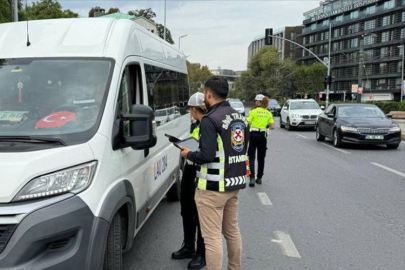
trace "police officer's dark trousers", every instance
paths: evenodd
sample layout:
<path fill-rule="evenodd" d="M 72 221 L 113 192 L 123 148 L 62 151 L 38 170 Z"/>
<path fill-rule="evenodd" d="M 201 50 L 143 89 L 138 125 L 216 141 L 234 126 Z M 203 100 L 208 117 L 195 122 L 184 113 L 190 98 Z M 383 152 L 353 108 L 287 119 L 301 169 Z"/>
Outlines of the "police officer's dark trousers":
<path fill-rule="evenodd" d="M 181 197 L 180 201 L 181 205 L 181 213 L 183 221 L 184 239 L 184 245 L 193 249 L 195 248 L 195 243 L 196 235 L 197 233 L 197 254 L 204 256 L 205 252 L 205 248 L 203 239 L 201 233 L 199 221 L 198 217 L 198 213 L 194 197 L 196 188 L 195 184 L 196 172 L 196 166 L 188 164 L 186 164 L 184 171 L 182 180 L 181 185 Z"/>
<path fill-rule="evenodd" d="M 262 178 L 264 173 L 264 167 L 267 148 L 267 139 L 266 134 L 265 132 L 251 131 L 250 134 L 250 139 L 248 152 L 249 160 L 250 165 L 251 177 L 255 177 L 255 167 L 256 151 L 257 153 L 257 159 L 258 165 L 257 176 L 258 178 Z"/>

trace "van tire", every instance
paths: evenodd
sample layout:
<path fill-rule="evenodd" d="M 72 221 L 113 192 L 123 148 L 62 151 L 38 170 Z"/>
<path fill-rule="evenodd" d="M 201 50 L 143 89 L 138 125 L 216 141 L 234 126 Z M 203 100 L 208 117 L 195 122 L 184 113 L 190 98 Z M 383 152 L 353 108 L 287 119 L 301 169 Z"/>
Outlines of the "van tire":
<path fill-rule="evenodd" d="M 184 163 L 185 163 L 181 157 L 180 161 L 179 168 L 177 175 L 176 181 L 173 185 L 168 192 L 166 196 L 167 200 L 171 202 L 175 202 L 180 201 L 181 193 L 181 180 L 184 170 Z"/>
<path fill-rule="evenodd" d="M 122 231 L 121 216 L 118 212 L 114 217 L 113 221 L 111 223 L 108 234 L 105 255 L 104 266 L 103 270 L 122 270 L 123 261 L 122 254 Z"/>

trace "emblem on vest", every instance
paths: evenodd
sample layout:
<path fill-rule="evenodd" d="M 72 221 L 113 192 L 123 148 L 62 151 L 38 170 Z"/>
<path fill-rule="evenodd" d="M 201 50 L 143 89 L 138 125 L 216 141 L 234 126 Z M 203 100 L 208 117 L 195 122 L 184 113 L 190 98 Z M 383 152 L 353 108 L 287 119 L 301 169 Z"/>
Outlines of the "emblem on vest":
<path fill-rule="evenodd" d="M 231 126 L 231 135 L 232 147 L 238 152 L 244 151 L 243 150 L 245 145 L 245 141 L 244 134 L 245 126 L 241 123 L 236 123 Z"/>

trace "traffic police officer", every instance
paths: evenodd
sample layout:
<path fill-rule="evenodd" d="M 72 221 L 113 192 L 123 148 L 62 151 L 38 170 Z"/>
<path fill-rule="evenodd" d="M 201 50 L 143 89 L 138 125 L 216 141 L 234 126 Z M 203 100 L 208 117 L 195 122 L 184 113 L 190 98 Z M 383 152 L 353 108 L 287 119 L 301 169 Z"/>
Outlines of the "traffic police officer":
<path fill-rule="evenodd" d="M 209 110 L 207 114 L 201 121 L 200 138 L 200 151 L 192 152 L 184 148 L 181 155 L 199 165 L 197 172 L 197 188 L 195 198 L 199 215 L 202 233 L 205 242 L 207 270 L 221 270 L 223 254 L 222 239 L 222 233 L 227 241 L 228 253 L 228 269 L 239 270 L 241 266 L 241 257 L 242 245 L 238 222 L 238 198 L 239 190 L 246 187 L 248 170 L 247 165 L 247 147 L 249 138 L 248 123 L 245 118 L 230 106 L 229 102 L 225 101 L 229 90 L 228 82 L 224 77 L 214 76 L 207 80 L 204 86 L 205 102 Z"/>
<path fill-rule="evenodd" d="M 181 249 L 172 253 L 172 258 L 177 260 L 189 258 L 193 258 L 188 265 L 188 269 L 202 269 L 205 265 L 205 250 L 204 241 L 202 237 L 195 200 L 194 199 L 196 187 L 195 185 L 195 181 L 197 170 L 197 166 L 191 161 L 187 160 L 181 183 L 181 196 L 180 200 L 181 206 L 181 213 L 183 221 L 184 242 Z M 200 121 L 207 111 L 204 101 L 204 97 L 203 93 L 197 92 L 191 96 L 187 104 L 190 110 L 190 113 L 195 122 L 191 124 L 190 136 L 198 140 L 200 136 Z M 195 247 L 196 231 L 197 233 L 197 251 Z"/>
<path fill-rule="evenodd" d="M 268 126 L 270 129 L 274 129 L 275 127 L 274 121 L 272 113 L 268 111 L 269 98 L 261 94 L 258 94 L 255 99 L 256 108 L 250 111 L 247 119 L 250 125 L 250 141 L 248 153 L 251 172 L 251 176 L 249 186 L 254 188 L 255 184 L 255 164 L 256 150 L 257 152 L 257 156 L 258 166 L 256 182 L 258 184 L 262 184 L 262 179 L 264 172 L 264 166 L 267 147 Z"/>

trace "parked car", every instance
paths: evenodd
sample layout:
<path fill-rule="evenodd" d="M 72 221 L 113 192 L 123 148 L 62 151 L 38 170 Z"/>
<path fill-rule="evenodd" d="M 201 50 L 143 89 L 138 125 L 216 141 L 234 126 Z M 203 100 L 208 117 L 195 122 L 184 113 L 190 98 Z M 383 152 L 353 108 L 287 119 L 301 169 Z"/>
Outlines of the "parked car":
<path fill-rule="evenodd" d="M 312 99 L 299 99 L 295 100 L 288 100 L 284 105 L 281 111 L 280 116 L 280 127 L 286 127 L 286 129 L 290 131 L 296 128 L 315 128 L 316 126 L 318 116 L 323 112 L 316 101 Z"/>
<path fill-rule="evenodd" d="M 278 102 L 278 101 L 274 99 L 270 99 L 268 109 L 271 113 L 272 111 L 273 116 L 280 116 L 281 111 L 281 107 Z"/>
<path fill-rule="evenodd" d="M 228 101 L 230 104 L 232 108 L 233 108 L 241 114 L 245 116 L 245 108 L 242 102 L 238 99 L 228 99 Z"/>
<path fill-rule="evenodd" d="M 169 109 L 160 109 L 155 111 L 155 119 L 157 126 L 160 126 L 170 121 L 169 113 Z"/>
<path fill-rule="evenodd" d="M 401 142 L 401 130 L 398 124 L 392 121 L 391 115 L 386 115 L 376 106 L 372 104 L 341 104 L 337 105 L 330 105 L 318 119 L 316 131 L 316 139 L 319 141 L 324 141 L 326 137 L 332 139 L 334 147 L 341 147 L 344 143 L 353 144 L 382 144 L 386 145 L 388 149 L 397 149 Z"/>

